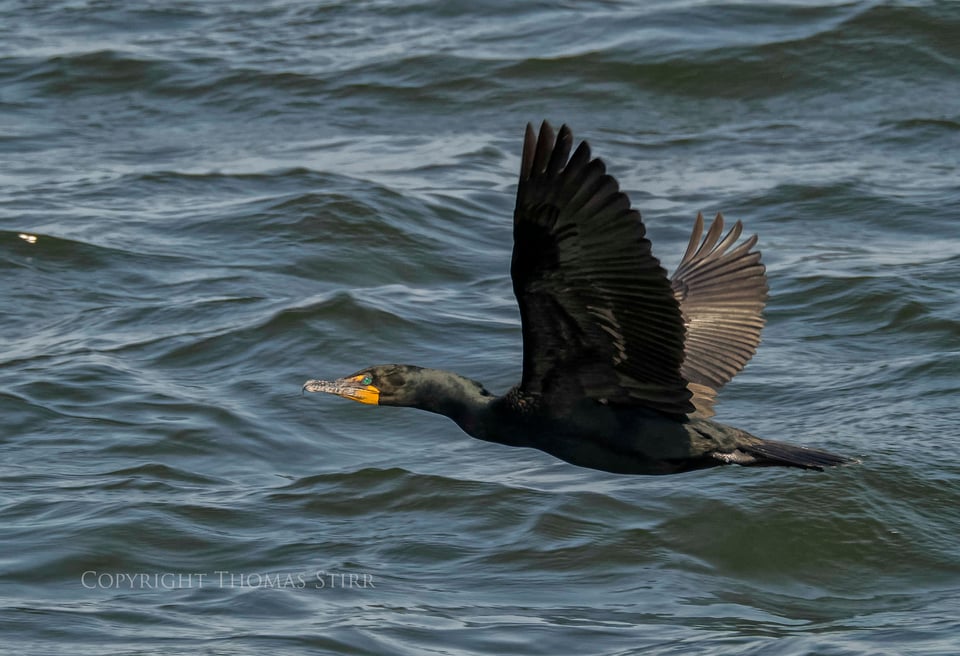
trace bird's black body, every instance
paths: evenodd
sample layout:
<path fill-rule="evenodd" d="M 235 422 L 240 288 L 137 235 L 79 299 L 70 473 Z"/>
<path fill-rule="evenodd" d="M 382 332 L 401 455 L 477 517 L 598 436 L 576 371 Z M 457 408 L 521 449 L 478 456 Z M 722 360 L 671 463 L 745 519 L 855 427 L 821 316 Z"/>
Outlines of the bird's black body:
<path fill-rule="evenodd" d="M 511 274 L 520 309 L 523 337 L 523 373 L 520 383 L 502 396 L 493 396 L 480 384 L 453 373 L 405 365 L 383 365 L 366 369 L 334 382 L 308 380 L 304 390 L 329 392 L 367 403 L 416 407 L 448 416 L 473 437 L 502 444 L 538 448 L 572 464 L 624 474 L 668 474 L 732 463 L 746 465 L 784 465 L 816 469 L 851 461 L 827 452 L 768 441 L 711 420 L 716 391 L 744 367 L 758 345 L 767 290 L 765 272 L 753 237 L 734 247 L 742 231 L 739 221 L 722 240 L 723 219 L 718 215 L 701 242 L 704 221 L 698 215 L 689 247 L 671 279 L 653 255 L 640 216 L 584 141 L 571 155 L 573 139 L 565 125 L 556 136 L 546 121 L 538 134 L 527 127 L 514 220 L 514 245 Z"/>

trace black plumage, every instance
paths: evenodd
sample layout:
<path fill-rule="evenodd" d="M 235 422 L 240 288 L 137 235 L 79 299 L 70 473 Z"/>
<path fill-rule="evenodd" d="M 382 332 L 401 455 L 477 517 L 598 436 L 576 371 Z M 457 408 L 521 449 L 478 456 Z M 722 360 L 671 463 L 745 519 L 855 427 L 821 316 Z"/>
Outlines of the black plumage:
<path fill-rule="evenodd" d="M 641 217 L 584 141 L 571 153 L 574 137 L 565 125 L 556 134 L 546 121 L 537 132 L 528 124 L 525 136 L 514 219 L 514 248 L 510 270 L 522 320 L 523 358 L 521 383 L 498 398 L 480 384 L 453 373 L 407 365 L 384 365 L 368 368 L 336 381 L 308 380 L 304 390 L 328 392 L 370 404 L 411 406 L 446 415 L 473 437 L 510 445 L 538 448 L 574 464 L 620 473 L 672 473 L 731 463 L 746 465 L 785 465 L 816 469 L 851 461 L 847 458 L 818 450 L 760 439 L 746 432 L 710 420 L 717 391 L 744 367 L 759 345 L 768 286 L 754 236 L 737 245 L 743 227 L 738 221 L 724 237 L 724 218 L 718 214 L 703 237 L 704 219 L 698 214 L 686 253 L 671 279 L 653 254 Z"/>

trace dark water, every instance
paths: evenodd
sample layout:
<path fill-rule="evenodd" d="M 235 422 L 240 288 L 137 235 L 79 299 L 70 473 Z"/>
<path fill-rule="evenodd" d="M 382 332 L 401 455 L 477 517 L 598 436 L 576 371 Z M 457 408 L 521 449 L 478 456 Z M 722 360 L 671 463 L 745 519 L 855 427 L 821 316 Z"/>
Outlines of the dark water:
<path fill-rule="evenodd" d="M 0 3 L 0 418 L 0 638 L 8 653 L 407 654 L 960 654 L 960 56 L 960 2 L 615 3 L 239 2 L 126 3 L 106 1 Z M 748 430 L 861 457 L 863 465 L 826 473 L 728 468 L 664 478 L 616 476 L 565 465 L 544 454 L 471 441 L 445 418 L 299 394 L 301 382 L 391 360 L 457 370 L 503 392 L 519 377 L 519 320 L 508 277 L 512 201 L 523 125 L 544 118 L 567 123 L 603 157 L 644 215 L 657 253 L 670 268 L 679 258 L 696 211 L 723 212 L 759 233 L 772 288 L 764 342 L 754 361 L 722 394 L 718 418 Z"/>

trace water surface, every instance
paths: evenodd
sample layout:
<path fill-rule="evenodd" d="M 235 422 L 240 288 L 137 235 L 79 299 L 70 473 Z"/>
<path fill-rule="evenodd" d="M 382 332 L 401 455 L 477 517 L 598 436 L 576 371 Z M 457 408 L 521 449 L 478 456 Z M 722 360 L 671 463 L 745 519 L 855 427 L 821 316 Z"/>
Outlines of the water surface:
<path fill-rule="evenodd" d="M 647 2 L 643 3 L 185 2 L 147 5 L 83 2 L 6 2 L 0 29 L 0 417 L 0 591 L 3 642 L 15 653 L 398 654 L 956 654 L 960 631 L 960 411 L 960 176 L 960 5 L 949 2 Z M 755 359 L 720 396 L 718 419 L 764 435 L 861 457 L 862 465 L 823 473 L 725 468 L 664 478 L 617 476 L 566 465 L 543 453 L 472 441 L 443 417 L 300 395 L 300 383 L 391 360 L 456 370 L 502 393 L 520 378 L 520 325 L 509 279 L 510 221 L 523 127 L 546 118 L 588 140 L 643 213 L 657 255 L 672 269 L 697 212 L 723 212 L 759 235 L 772 289 L 763 344 Z"/>

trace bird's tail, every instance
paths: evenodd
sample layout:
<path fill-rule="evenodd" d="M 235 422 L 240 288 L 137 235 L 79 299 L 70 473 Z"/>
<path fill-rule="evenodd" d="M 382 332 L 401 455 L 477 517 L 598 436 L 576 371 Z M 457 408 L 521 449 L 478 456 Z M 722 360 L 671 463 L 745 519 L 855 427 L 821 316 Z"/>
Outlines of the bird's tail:
<path fill-rule="evenodd" d="M 755 458 L 754 462 L 744 464 L 755 466 L 791 466 L 822 471 L 826 467 L 857 463 L 858 460 L 823 450 L 804 447 L 775 441 L 762 440 L 757 443 L 740 447 L 740 450 L 747 453 Z"/>

